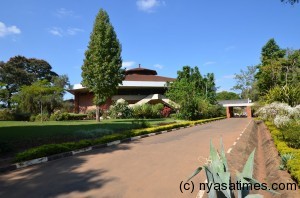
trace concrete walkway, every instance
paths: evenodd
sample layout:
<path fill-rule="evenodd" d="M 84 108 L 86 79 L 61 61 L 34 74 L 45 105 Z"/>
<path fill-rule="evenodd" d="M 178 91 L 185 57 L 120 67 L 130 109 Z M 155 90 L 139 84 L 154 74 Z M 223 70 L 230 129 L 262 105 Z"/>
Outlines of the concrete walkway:
<path fill-rule="evenodd" d="M 100 150 L 31 167 L 20 170 L 3 175 L 0 175 L 0 197 L 29 197 L 33 198 L 38 197 L 98 197 L 104 198 L 113 197 L 128 197 L 132 198 L 137 197 L 150 198 L 157 197 L 171 198 L 178 197 L 196 197 L 199 190 L 199 183 L 205 180 L 204 172 L 192 180 L 195 185 L 194 193 L 188 192 L 181 193 L 179 188 L 181 181 L 185 181 L 190 174 L 200 165 L 204 163 L 209 153 L 209 140 L 212 139 L 217 148 L 219 145 L 219 139 L 222 135 L 224 144 L 226 150 L 231 147 L 233 143 L 239 135 L 249 123 L 251 119 L 243 118 L 234 118 L 214 122 L 203 125 L 176 131 L 143 139 L 134 142 Z"/>

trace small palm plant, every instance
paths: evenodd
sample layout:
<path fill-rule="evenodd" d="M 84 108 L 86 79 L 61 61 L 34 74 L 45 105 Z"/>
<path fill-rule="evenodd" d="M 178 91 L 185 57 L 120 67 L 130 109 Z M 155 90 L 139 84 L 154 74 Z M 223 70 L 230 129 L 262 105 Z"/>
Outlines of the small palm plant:
<path fill-rule="evenodd" d="M 208 193 L 209 198 L 233 198 L 234 194 L 230 187 L 231 180 L 231 176 L 228 167 L 227 161 L 224 150 L 222 139 L 220 141 L 221 149 L 220 153 L 215 149 L 211 141 L 210 143 L 210 154 L 208 163 L 205 165 L 197 168 L 194 172 L 188 179 L 187 182 L 199 173 L 204 169 L 206 174 L 208 185 L 213 186 L 214 188 L 215 184 L 221 185 L 222 183 L 222 188 L 217 188 L 219 189 L 212 188 Z M 253 178 L 253 172 L 254 158 L 255 148 L 250 155 L 241 173 L 237 171 L 236 175 L 237 181 L 240 185 L 242 187 L 238 189 L 238 198 L 257 198 L 262 196 L 258 194 L 249 195 L 250 191 L 250 185 L 260 186 L 263 189 L 265 189 L 270 192 L 278 194 L 278 193 L 263 186 L 260 182 Z M 226 188 L 223 188 L 223 185 L 226 185 Z"/>

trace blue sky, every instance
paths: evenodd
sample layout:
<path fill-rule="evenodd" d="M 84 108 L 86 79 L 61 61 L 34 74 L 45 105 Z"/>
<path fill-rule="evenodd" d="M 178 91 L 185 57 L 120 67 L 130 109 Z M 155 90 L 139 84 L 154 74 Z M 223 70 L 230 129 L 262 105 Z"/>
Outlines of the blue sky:
<path fill-rule="evenodd" d="M 249 65 L 259 64 L 261 48 L 270 38 L 274 38 L 282 48 L 300 49 L 300 5 L 293 6 L 281 3 L 280 0 L 250 0 L 246 1 L 234 0 L 229 1 L 179 0 L 78 0 L 53 0 L 49 1 L 27 0 L 2 0 L 1 4 L 0 21 L 0 60 L 6 61 L 11 57 L 18 55 L 43 59 L 49 62 L 56 73 L 69 75 L 71 84 L 81 83 L 81 67 L 87 47 L 95 18 L 100 8 L 106 9 L 122 46 L 122 55 L 124 67 L 131 68 L 140 64 L 144 67 L 157 70 L 158 74 L 163 76 L 176 77 L 177 71 L 185 65 L 198 66 L 202 74 L 209 72 L 215 73 L 217 86 L 220 86 L 219 91 L 228 90 L 234 85 L 233 75 Z"/>

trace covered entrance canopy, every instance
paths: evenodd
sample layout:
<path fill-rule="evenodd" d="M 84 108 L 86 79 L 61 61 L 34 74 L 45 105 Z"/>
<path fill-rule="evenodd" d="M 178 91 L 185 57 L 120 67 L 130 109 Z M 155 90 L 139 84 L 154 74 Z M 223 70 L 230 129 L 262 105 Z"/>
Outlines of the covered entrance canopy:
<path fill-rule="evenodd" d="M 233 108 L 236 107 L 245 107 L 246 109 L 246 117 L 248 118 L 252 118 L 252 114 L 251 107 L 252 106 L 255 104 L 251 102 L 252 101 L 248 99 L 244 100 L 242 99 L 240 100 L 226 100 L 218 101 L 218 103 L 222 105 L 222 106 L 227 108 L 226 109 L 227 118 L 231 118 L 235 116 L 234 115 Z"/>

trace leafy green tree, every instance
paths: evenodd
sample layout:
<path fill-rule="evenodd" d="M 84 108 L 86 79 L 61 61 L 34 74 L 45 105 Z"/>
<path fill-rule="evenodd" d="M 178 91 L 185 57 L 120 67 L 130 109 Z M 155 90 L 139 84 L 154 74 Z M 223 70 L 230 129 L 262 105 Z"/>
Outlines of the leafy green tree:
<path fill-rule="evenodd" d="M 1 64 L 0 73 L 0 81 L 2 85 L 1 88 L 2 92 L 5 92 L 5 98 L 2 98 L 2 102 L 4 102 L 7 104 L 8 108 L 11 108 L 11 99 L 12 95 L 18 91 L 22 85 L 29 85 L 30 83 L 30 79 L 28 78 L 28 74 L 25 69 L 25 65 L 28 64 L 28 60 L 24 57 L 20 56 L 16 56 L 16 57 L 11 58 L 7 63 Z"/>
<path fill-rule="evenodd" d="M 63 103 L 63 94 L 66 84 L 68 84 L 68 80 L 66 80 L 66 75 L 61 77 L 56 77 L 55 81 L 65 81 L 65 84 L 58 84 L 52 83 L 46 80 L 47 79 L 37 81 L 30 85 L 22 86 L 18 93 L 14 95 L 13 100 L 17 103 L 20 110 L 24 112 L 29 112 L 33 114 L 37 114 L 42 113 L 45 111 L 50 115 L 55 109 L 61 107 Z"/>
<path fill-rule="evenodd" d="M 184 66 L 182 70 L 177 72 L 178 75 L 176 80 L 168 84 L 169 88 L 166 94 L 168 98 L 169 98 L 175 102 L 180 105 L 180 114 L 181 118 L 189 120 L 193 120 L 199 118 L 203 114 L 201 108 L 200 110 L 201 105 L 200 104 L 202 100 L 206 100 L 209 103 L 214 104 L 216 100 L 215 97 L 215 92 L 216 90 L 214 80 L 214 75 L 209 73 L 204 78 L 200 73 L 198 67 L 191 68 L 190 66 Z"/>
<path fill-rule="evenodd" d="M 45 79 L 49 81 L 55 76 L 59 76 L 54 72 L 52 71 L 52 67 L 46 61 L 32 58 L 28 59 L 23 56 L 16 56 L 9 59 L 9 61 L 5 63 L 3 61 L 0 65 L 0 92 L 6 96 L 0 98 L 2 102 L 6 103 L 8 108 L 12 107 L 11 106 L 11 99 L 13 95 L 19 91 L 22 86 L 31 84 L 37 80 L 41 80 Z"/>
<path fill-rule="evenodd" d="M 82 84 L 94 93 L 94 103 L 96 106 L 96 120 L 100 122 L 100 105 L 104 104 L 116 91 L 119 84 L 121 84 L 124 77 L 124 71 L 121 67 L 122 63 L 121 52 L 121 46 L 118 39 L 113 27 L 109 19 L 107 12 L 102 9 L 100 9 L 95 21 L 92 33 L 91 32 L 88 48 L 85 53 L 84 63 L 82 67 Z"/>
<path fill-rule="evenodd" d="M 236 80 L 236 85 L 231 89 L 236 90 L 240 90 L 241 92 L 241 98 L 246 99 L 251 98 L 249 99 L 256 100 L 255 83 L 255 76 L 257 68 L 256 66 L 247 66 L 247 69 L 245 70 L 240 70 L 240 73 L 235 75 L 234 79 Z"/>
<path fill-rule="evenodd" d="M 240 96 L 237 94 L 233 92 L 223 91 L 221 92 L 216 93 L 216 99 L 219 100 L 233 100 L 240 99 Z"/>
<path fill-rule="evenodd" d="M 215 78 L 213 73 L 207 73 L 209 74 L 205 75 L 203 81 L 205 82 L 203 83 L 205 86 L 205 99 L 209 101 L 212 104 L 216 104 L 216 91 L 217 89 L 215 83 Z"/>
<path fill-rule="evenodd" d="M 300 50 L 293 50 L 287 49 L 286 51 L 287 53 L 285 59 L 284 59 L 281 61 L 282 65 L 282 80 L 280 81 L 284 82 L 284 85 L 294 85 L 299 83 L 300 81 Z"/>
<path fill-rule="evenodd" d="M 51 66 L 47 61 L 40 59 L 39 59 L 32 58 L 28 59 L 29 64 L 25 65 L 25 69 L 29 74 L 32 78 L 32 82 L 36 81 L 37 80 L 41 80 L 45 79 L 49 81 L 51 81 L 53 77 L 58 76 L 58 74 L 52 71 L 52 67 Z"/>

